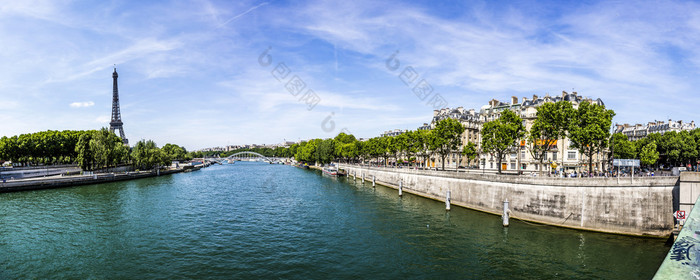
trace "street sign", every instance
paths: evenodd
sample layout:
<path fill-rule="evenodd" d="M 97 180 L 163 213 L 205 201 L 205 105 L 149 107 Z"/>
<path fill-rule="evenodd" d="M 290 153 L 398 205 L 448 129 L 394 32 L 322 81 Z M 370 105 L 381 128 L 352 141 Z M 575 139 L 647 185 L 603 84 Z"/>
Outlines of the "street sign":
<path fill-rule="evenodd" d="M 681 210 L 677 211 L 675 211 L 673 215 L 676 219 L 681 220 L 687 219 L 686 218 L 686 212 Z"/>
<path fill-rule="evenodd" d="M 613 159 L 613 166 L 628 167 L 640 167 L 640 160 L 638 159 Z"/>

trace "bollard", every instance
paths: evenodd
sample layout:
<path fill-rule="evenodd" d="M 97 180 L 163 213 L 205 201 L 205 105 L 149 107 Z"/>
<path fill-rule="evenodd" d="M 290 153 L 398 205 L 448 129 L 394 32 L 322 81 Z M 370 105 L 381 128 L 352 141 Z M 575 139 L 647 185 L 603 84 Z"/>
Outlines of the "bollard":
<path fill-rule="evenodd" d="M 445 202 L 446 206 L 446 210 L 449 211 L 450 209 L 451 204 L 450 202 L 450 198 L 451 192 L 448 190 L 446 194 L 446 198 Z"/>
<path fill-rule="evenodd" d="M 400 196 L 402 196 L 402 181 L 401 179 L 399 183 L 398 194 Z"/>
<path fill-rule="evenodd" d="M 509 207 L 509 203 L 506 197 L 506 200 L 502 203 L 504 203 L 503 208 L 503 216 L 502 214 L 503 225 L 504 227 L 508 227 L 509 225 L 509 211 L 510 213 Z"/>
<path fill-rule="evenodd" d="M 365 175 L 366 174 L 362 173 L 362 181 L 363 185 L 365 181 Z"/>
<path fill-rule="evenodd" d="M 377 176 L 373 175 L 372 182 L 372 186 L 375 187 L 376 185 L 376 177 Z"/>

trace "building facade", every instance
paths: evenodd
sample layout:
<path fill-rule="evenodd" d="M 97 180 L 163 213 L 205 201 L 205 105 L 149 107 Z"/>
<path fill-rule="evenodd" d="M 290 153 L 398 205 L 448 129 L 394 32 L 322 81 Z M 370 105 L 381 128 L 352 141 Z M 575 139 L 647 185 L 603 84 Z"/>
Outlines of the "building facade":
<path fill-rule="evenodd" d="M 434 128 L 436 123 L 440 120 L 447 118 L 459 120 L 465 128 L 462 138 L 462 146 L 457 151 L 461 151 L 463 146 L 470 142 L 475 143 L 479 151 L 481 151 L 481 136 L 480 132 L 483 124 L 497 119 L 504 110 L 510 110 L 519 115 L 523 120 L 523 124 L 528 132 L 536 119 L 537 107 L 548 102 L 569 101 L 576 110 L 581 102 L 586 101 L 603 106 L 603 101 L 599 98 L 595 100 L 579 96 L 576 92 L 568 93 L 564 91 L 560 96 L 547 96 L 541 97 L 534 95 L 530 98 L 524 97 L 520 100 L 516 97 L 512 97 L 510 102 L 504 102 L 494 99 L 479 109 L 478 113 L 475 109 L 465 110 L 461 107 L 454 109 L 447 108 L 434 111 L 434 115 L 429 128 Z M 588 158 L 576 149 L 571 147 L 570 141 L 566 138 L 558 139 L 544 157 L 542 171 L 562 170 L 567 172 L 588 170 Z M 533 157 L 525 139 L 521 139 L 511 152 L 504 156 L 501 166 L 502 170 L 534 172 L 540 170 L 540 162 Z M 490 170 L 498 170 L 498 160 L 491 154 L 480 152 L 478 161 L 469 163 L 466 158 L 460 158 L 457 153 L 447 157 L 444 165 L 454 168 L 458 166 L 470 166 Z M 607 159 L 606 152 L 595 154 L 593 160 L 593 170 L 600 171 L 604 170 Z M 434 156 L 429 164 L 433 166 L 441 166 L 441 160 L 438 156 Z M 425 124 L 420 129 L 428 128 Z"/>
<path fill-rule="evenodd" d="M 650 134 L 655 133 L 663 134 L 672 131 L 678 132 L 683 131 L 689 131 L 695 129 L 694 120 L 689 123 L 684 123 L 682 120 L 676 121 L 669 119 L 667 122 L 661 121 L 648 122 L 647 124 L 641 124 L 629 125 L 631 124 L 616 125 L 615 133 L 621 133 L 628 137 L 628 140 L 635 141 L 643 138 Z"/>

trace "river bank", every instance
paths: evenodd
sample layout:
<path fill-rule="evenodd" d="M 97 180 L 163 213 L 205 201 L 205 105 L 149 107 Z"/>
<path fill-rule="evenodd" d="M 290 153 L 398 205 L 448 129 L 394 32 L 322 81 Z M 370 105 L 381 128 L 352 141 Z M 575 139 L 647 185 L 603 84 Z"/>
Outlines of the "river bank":
<path fill-rule="evenodd" d="M 657 237 L 667 237 L 672 233 L 674 222 L 672 214 L 675 209 L 674 194 L 678 189 L 679 177 L 652 177 L 621 180 L 614 178 L 544 178 L 521 176 L 505 176 L 390 168 L 367 167 L 343 164 L 339 167 L 348 171 L 348 175 L 356 175 L 359 181 L 363 176 L 371 182 L 374 177 L 376 183 L 397 189 L 402 181 L 403 191 L 444 202 L 449 191 L 451 204 L 497 215 L 503 213 L 504 201 L 508 199 L 511 217 L 522 220 L 575 229 L 627 235 Z"/>
<path fill-rule="evenodd" d="M 34 190 L 66 187 L 92 184 L 96 184 L 138 179 L 185 172 L 185 168 L 169 168 L 169 169 L 154 171 L 137 171 L 118 173 L 102 173 L 87 175 L 56 176 L 5 181 L 0 184 L 0 193 L 7 192 Z"/>

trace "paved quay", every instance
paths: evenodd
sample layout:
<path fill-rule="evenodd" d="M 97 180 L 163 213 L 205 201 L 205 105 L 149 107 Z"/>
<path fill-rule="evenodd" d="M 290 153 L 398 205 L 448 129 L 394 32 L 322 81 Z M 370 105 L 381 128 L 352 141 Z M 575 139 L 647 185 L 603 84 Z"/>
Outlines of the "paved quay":
<path fill-rule="evenodd" d="M 136 179 L 179 173 L 186 170 L 182 168 L 171 168 L 171 169 L 156 171 L 145 171 L 117 173 L 101 173 L 90 175 L 57 176 L 16 180 L 11 180 L 0 183 L 0 192 L 8 192 L 32 190 L 66 187 L 91 184 L 95 184 Z"/>

